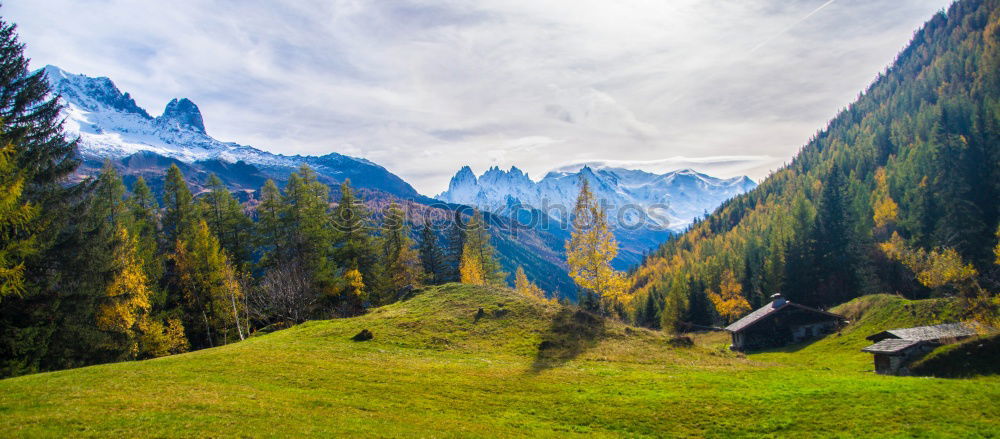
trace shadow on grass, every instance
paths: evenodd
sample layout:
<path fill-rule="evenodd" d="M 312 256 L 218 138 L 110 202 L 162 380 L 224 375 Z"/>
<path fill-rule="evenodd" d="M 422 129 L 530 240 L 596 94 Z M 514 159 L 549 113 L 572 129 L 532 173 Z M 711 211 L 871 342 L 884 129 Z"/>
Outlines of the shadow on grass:
<path fill-rule="evenodd" d="M 763 348 L 745 351 L 744 353 L 749 354 L 774 353 L 795 353 L 808 347 L 815 343 L 830 337 L 839 337 L 841 334 L 836 333 L 832 334 L 828 334 L 807 339 L 800 342 L 775 347 Z"/>
<path fill-rule="evenodd" d="M 531 368 L 531 373 L 539 373 L 545 370 L 560 366 L 577 357 L 588 349 L 594 347 L 605 334 L 605 322 L 603 318 L 582 310 L 564 307 L 555 315 L 548 330 L 543 336 L 534 361 Z"/>

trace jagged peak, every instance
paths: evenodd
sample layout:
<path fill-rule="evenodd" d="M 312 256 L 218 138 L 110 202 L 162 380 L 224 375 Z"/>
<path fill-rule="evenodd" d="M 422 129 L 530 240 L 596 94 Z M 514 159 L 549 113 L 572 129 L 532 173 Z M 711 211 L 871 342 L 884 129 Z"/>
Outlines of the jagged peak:
<path fill-rule="evenodd" d="M 168 103 L 163 113 L 157 120 L 177 128 L 186 129 L 204 134 L 206 133 L 203 118 L 197 105 L 187 98 L 177 99 L 175 98 Z"/>
<path fill-rule="evenodd" d="M 80 74 L 72 74 L 55 65 L 47 65 L 41 69 L 49 83 L 53 93 L 61 95 L 64 101 L 89 111 L 97 111 L 103 109 L 111 109 L 119 112 L 135 114 L 147 119 L 153 119 L 146 111 L 137 105 L 129 93 L 122 93 L 110 78 L 104 77 L 91 77 Z"/>

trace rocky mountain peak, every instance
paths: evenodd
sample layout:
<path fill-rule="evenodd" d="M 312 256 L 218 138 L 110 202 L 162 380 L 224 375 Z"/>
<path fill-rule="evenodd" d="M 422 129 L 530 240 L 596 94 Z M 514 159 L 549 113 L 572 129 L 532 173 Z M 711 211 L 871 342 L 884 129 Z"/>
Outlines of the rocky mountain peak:
<path fill-rule="evenodd" d="M 169 102 L 166 107 L 163 114 L 157 120 L 161 123 L 176 128 L 189 130 L 204 134 L 206 133 L 202 115 L 196 104 L 186 98 L 174 99 Z"/>

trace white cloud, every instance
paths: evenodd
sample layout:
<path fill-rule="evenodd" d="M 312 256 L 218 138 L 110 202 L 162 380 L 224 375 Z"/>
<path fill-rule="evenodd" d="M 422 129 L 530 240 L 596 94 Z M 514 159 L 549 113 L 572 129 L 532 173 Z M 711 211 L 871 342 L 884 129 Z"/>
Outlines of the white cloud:
<path fill-rule="evenodd" d="M 699 168 L 725 176 L 747 173 L 757 179 L 784 162 L 839 109 L 848 104 L 902 48 L 916 28 L 949 0 L 721 0 L 709 2 L 693 0 L 552 1 L 536 0 L 428 1 L 367 2 L 355 0 L 269 1 L 9 0 L 0 12 L 17 24 L 36 66 L 52 63 L 74 72 L 109 77 L 155 115 L 172 97 L 189 97 L 202 108 L 211 135 L 281 153 L 323 154 L 333 151 L 364 157 L 384 165 L 427 194 L 440 192 L 460 165 L 476 168 L 516 165 L 537 176 L 560 164 L 605 161 Z M 755 157 L 708 167 L 719 157 Z"/>

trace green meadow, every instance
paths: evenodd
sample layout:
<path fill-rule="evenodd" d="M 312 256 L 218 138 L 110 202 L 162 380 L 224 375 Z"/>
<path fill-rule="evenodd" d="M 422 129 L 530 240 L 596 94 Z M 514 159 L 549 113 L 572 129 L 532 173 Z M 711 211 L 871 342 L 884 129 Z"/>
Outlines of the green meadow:
<path fill-rule="evenodd" d="M 146 361 L 111 364 L 0 380 L 0 437 L 145 437 L 353 435 L 375 437 L 484 437 L 488 436 L 707 437 L 994 437 L 1000 434 L 1000 379 L 996 375 L 959 379 L 875 376 L 870 355 L 859 351 L 868 343 L 863 337 L 882 329 L 949 320 L 949 306 L 943 301 L 910 301 L 890 296 L 867 296 L 837 307 L 853 322 L 841 332 L 812 343 L 747 355 L 730 352 L 726 333 L 695 334 L 693 346 L 686 346 L 666 334 L 630 327 L 569 308 L 521 297 L 508 290 L 451 284 L 422 290 L 410 298 L 356 318 L 311 322 L 230 345 Z M 370 329 L 375 338 L 361 343 L 350 339 L 362 329 Z"/>

